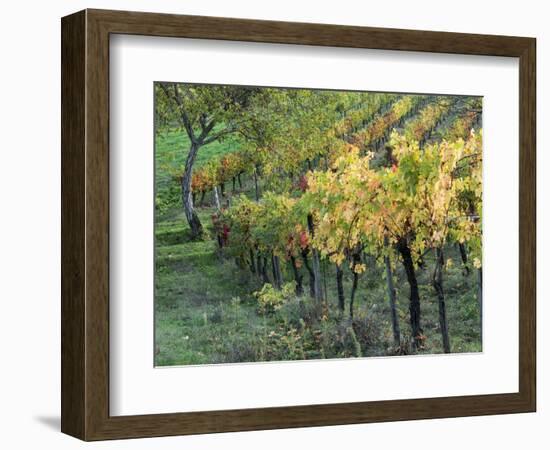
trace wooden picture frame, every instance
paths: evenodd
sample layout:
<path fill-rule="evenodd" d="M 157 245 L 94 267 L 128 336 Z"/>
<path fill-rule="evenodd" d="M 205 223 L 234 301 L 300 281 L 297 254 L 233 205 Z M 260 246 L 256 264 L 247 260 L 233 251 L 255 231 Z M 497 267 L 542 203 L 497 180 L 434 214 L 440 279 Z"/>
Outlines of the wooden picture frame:
<path fill-rule="evenodd" d="M 281 22 L 99 10 L 87 10 L 62 18 L 62 372 L 62 432 L 86 440 L 114 439 L 360 423 L 527 412 L 535 411 L 536 401 L 536 113 L 535 81 L 536 71 L 536 40 L 532 38 Z M 519 302 L 519 391 L 515 393 L 281 407 L 253 409 L 126 416 L 109 416 L 109 38 L 110 34 L 122 34 L 308 45 L 512 57 L 519 57 L 519 125 Z"/>

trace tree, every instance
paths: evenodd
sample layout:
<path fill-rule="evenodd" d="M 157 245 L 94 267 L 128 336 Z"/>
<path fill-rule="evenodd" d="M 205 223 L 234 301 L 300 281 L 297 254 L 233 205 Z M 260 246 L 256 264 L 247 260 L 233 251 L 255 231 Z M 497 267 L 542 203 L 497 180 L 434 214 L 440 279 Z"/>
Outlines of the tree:
<path fill-rule="evenodd" d="M 410 304 L 411 324 L 416 345 L 420 344 L 416 331 L 420 330 L 420 302 L 415 272 L 415 264 L 428 249 L 435 249 L 435 265 L 432 282 L 438 298 L 439 322 L 443 349 L 447 354 L 451 351 L 447 321 L 443 277 L 445 265 L 443 250 L 450 237 L 461 243 L 469 242 L 473 244 L 478 241 L 481 233 L 480 223 L 475 216 L 475 210 L 481 203 L 481 134 L 472 132 L 468 140 L 445 141 L 420 148 L 417 141 L 410 141 L 404 136 L 393 135 L 391 143 L 397 164 L 391 169 L 385 171 L 386 179 L 383 183 L 384 190 L 391 193 L 391 202 L 385 202 L 389 215 L 385 225 L 394 236 L 397 248 L 401 255 L 411 289 Z"/>
<path fill-rule="evenodd" d="M 389 246 L 393 246 L 400 255 L 410 289 L 409 298 L 409 314 L 414 348 L 422 348 L 424 336 L 421 324 L 421 309 L 419 288 L 416 271 L 419 261 L 428 249 L 435 249 L 437 256 L 433 284 L 438 295 L 440 312 L 440 325 L 445 351 L 450 351 L 447 327 L 442 275 L 443 247 L 451 230 L 455 230 L 456 239 L 462 242 L 469 241 L 479 232 L 471 218 L 460 211 L 472 203 L 468 196 L 475 195 L 474 204 L 480 203 L 481 177 L 479 158 L 480 141 L 474 134 L 469 141 L 444 142 L 420 148 L 418 142 L 393 133 L 390 141 L 393 165 L 374 170 L 370 164 L 373 155 L 360 156 L 358 149 L 352 146 L 343 150 L 327 172 L 315 171 L 308 176 L 308 190 L 304 196 L 318 216 L 317 233 L 312 244 L 339 266 L 348 257 L 353 274 L 352 301 L 358 274 L 366 269 L 357 256 L 366 248 L 373 254 L 386 253 Z M 391 301 L 393 288 L 388 286 Z M 465 199 L 459 202 L 460 192 Z"/>
<path fill-rule="evenodd" d="M 451 220 L 450 229 L 451 238 L 460 244 L 467 247 L 474 267 L 477 273 L 478 292 L 477 297 L 479 309 L 479 317 L 480 337 L 482 338 L 482 229 L 482 163 L 482 134 L 481 130 L 477 132 L 470 128 L 469 135 L 465 143 L 464 152 L 453 172 L 457 193 L 457 207 Z"/>
<path fill-rule="evenodd" d="M 397 308 L 396 293 L 393 277 L 393 273 L 387 235 L 384 239 L 384 256 L 383 254 L 384 261 L 386 282 L 391 313 L 394 342 L 396 349 L 401 346 L 401 338 L 398 314 Z"/>
<path fill-rule="evenodd" d="M 249 112 L 253 107 L 253 100 L 256 95 L 265 95 L 257 88 L 230 86 L 212 86 L 159 82 L 155 86 L 157 115 L 164 118 L 160 123 L 178 124 L 186 133 L 189 147 L 181 180 L 181 191 L 183 208 L 190 227 L 192 236 L 197 239 L 202 233 L 202 225 L 194 208 L 191 184 L 194 164 L 200 148 L 238 131 L 250 117 Z"/>
<path fill-rule="evenodd" d="M 346 143 L 336 152 L 339 156 L 334 161 L 329 171 L 318 171 L 310 172 L 307 179 L 308 188 L 302 199 L 304 209 L 313 211 L 317 218 L 315 233 L 311 233 L 313 249 L 336 265 L 336 276 L 339 308 L 342 312 L 345 307 L 345 296 L 343 290 L 343 263 L 347 260 L 352 273 L 352 286 L 350 295 L 349 316 L 353 319 L 354 303 L 359 276 L 367 267 L 361 262 L 361 255 L 368 242 L 361 230 L 357 225 L 360 214 L 361 205 L 369 201 L 370 194 L 365 190 L 353 192 L 349 189 L 356 186 L 357 177 L 364 179 L 369 173 L 370 156 L 362 158 L 359 155 L 359 149 Z M 314 217 L 311 213 L 307 217 Z"/>
<path fill-rule="evenodd" d="M 283 271 L 281 267 L 281 261 L 290 262 L 296 286 L 296 295 L 303 294 L 302 276 L 300 272 L 302 252 L 308 245 L 307 235 L 304 227 L 295 219 L 296 215 L 295 206 L 297 200 L 285 195 L 268 192 L 257 202 L 249 199 L 243 195 L 238 196 L 231 207 L 222 213 L 218 223 L 218 230 L 229 230 L 229 238 L 225 243 L 228 252 L 240 260 L 246 260 L 252 273 L 257 273 L 264 282 L 269 282 L 266 270 L 266 261 L 271 260 L 274 288 L 281 289 L 283 285 Z"/>

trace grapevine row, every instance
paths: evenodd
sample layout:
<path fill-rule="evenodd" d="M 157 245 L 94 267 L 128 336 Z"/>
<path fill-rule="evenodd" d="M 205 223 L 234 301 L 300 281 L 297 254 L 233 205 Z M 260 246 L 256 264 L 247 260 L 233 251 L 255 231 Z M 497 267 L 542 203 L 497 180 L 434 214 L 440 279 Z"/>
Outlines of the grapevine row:
<path fill-rule="evenodd" d="M 281 261 L 290 267 L 298 295 L 303 292 L 301 267 L 305 267 L 310 279 L 310 295 L 318 300 L 323 298 L 320 285 L 319 259 L 328 260 L 336 266 L 338 276 L 347 260 L 353 278 L 353 284 L 349 302 L 349 314 L 353 318 L 353 305 L 359 275 L 367 270 L 363 256 L 364 252 L 380 256 L 377 261 L 387 263 L 392 247 L 399 253 L 411 286 L 411 329 L 416 347 L 421 347 L 423 338 L 420 322 L 420 300 L 413 261 L 432 248 L 440 255 L 446 241 L 469 242 L 476 264 L 480 264 L 480 221 L 471 219 L 471 208 L 480 209 L 481 195 L 481 134 L 472 133 L 468 140 L 445 141 L 420 148 L 417 142 L 394 133 L 391 141 L 395 162 L 391 167 L 373 168 L 370 163 L 372 155 L 361 156 L 356 147 L 339 156 L 328 171 L 317 170 L 309 173 L 303 194 L 298 197 L 268 193 L 257 203 L 241 195 L 230 208 L 213 217 L 219 244 L 264 282 L 280 288 L 283 282 Z M 339 276 L 339 305 L 342 310 L 345 302 Z M 463 165 L 472 158 L 476 164 Z M 271 265 L 272 277 L 268 272 Z"/>

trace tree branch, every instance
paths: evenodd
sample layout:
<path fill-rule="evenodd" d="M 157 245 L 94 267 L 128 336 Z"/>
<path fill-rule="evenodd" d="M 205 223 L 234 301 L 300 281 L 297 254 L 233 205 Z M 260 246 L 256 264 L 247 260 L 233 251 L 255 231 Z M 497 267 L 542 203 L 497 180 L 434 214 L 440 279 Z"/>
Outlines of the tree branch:
<path fill-rule="evenodd" d="M 202 131 L 199 137 L 198 136 L 198 141 L 203 143 L 204 144 L 211 142 L 212 141 L 206 142 L 206 140 L 205 140 L 209 133 L 211 132 L 215 125 L 215 120 L 211 118 L 210 122 L 207 122 L 205 117 L 201 115 L 200 122 Z"/>
<path fill-rule="evenodd" d="M 188 135 L 192 143 L 198 143 L 193 129 L 192 127 L 192 123 L 188 116 L 184 106 L 176 84 L 174 83 L 172 84 L 173 90 L 173 96 L 171 96 L 169 91 L 165 83 L 161 83 L 160 85 L 168 99 L 173 98 L 177 105 L 179 109 L 180 117 Z"/>
<path fill-rule="evenodd" d="M 236 131 L 233 127 L 228 127 L 218 132 L 203 140 L 202 141 L 202 145 L 206 145 L 222 137 L 232 133 Z M 212 122 L 212 127 L 210 128 L 213 128 L 214 124 Z M 201 136 L 203 135 L 202 133 Z"/>

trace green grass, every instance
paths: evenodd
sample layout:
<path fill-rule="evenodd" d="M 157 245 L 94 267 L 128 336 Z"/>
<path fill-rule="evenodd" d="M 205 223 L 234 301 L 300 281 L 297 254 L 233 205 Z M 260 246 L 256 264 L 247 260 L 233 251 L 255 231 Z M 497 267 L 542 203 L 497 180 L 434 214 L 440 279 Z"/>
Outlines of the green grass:
<path fill-rule="evenodd" d="M 326 320 L 317 320 L 311 313 L 313 306 L 307 295 L 293 298 L 274 314 L 263 316 L 259 314 L 253 292 L 261 289 L 262 283 L 246 269 L 239 268 L 233 259 L 220 253 L 211 228 L 211 216 L 215 211 L 210 193 L 206 198 L 205 206 L 196 209 L 206 231 L 204 240 L 192 240 L 180 203 L 179 188 L 168 172 L 183 162 L 186 154 L 185 146 L 179 146 L 184 137 L 173 131 L 157 138 L 157 193 L 167 205 L 161 213 L 157 209 L 155 232 L 156 270 L 155 281 L 155 362 L 157 366 L 293 359 L 309 359 L 358 356 L 380 356 L 394 354 L 390 312 L 382 269 L 371 258 L 367 261 L 369 269 L 361 276 L 356 298 L 355 320 L 340 319 L 337 308 L 335 267 L 327 263 L 321 264 L 326 285 L 328 302 L 325 312 Z M 453 352 L 476 352 L 481 350 L 475 274 L 463 275 L 458 250 L 450 245 L 445 251 L 445 258 L 451 258 L 454 264 L 445 271 L 444 277 L 451 348 Z M 430 253 L 426 258 L 425 269 L 418 270 L 421 297 L 422 325 L 426 336 L 424 354 L 443 352 L 439 330 L 437 297 L 431 284 L 433 257 Z M 408 319 L 408 286 L 404 272 L 398 263 L 396 272 L 399 318 L 402 337 L 405 341 L 410 333 Z M 237 149 L 238 141 L 227 141 L 222 144 L 212 144 L 199 150 L 198 160 L 203 164 L 207 159 Z M 243 176 L 243 193 L 253 198 L 253 184 L 250 176 Z M 344 280 L 347 303 L 351 288 L 351 273 L 347 269 Z M 292 279 L 290 267 L 284 266 L 283 271 L 285 282 Z M 308 293 L 307 276 L 304 272 L 304 290 Z M 229 186 L 227 196 L 233 195 Z M 167 194 L 174 190 L 173 198 Z"/>
<path fill-rule="evenodd" d="M 257 339 L 259 334 L 264 334 L 266 322 L 257 314 L 252 293 L 262 285 L 237 266 L 233 260 L 224 258 L 218 251 L 216 241 L 212 238 L 211 216 L 215 209 L 211 206 L 201 208 L 197 208 L 200 219 L 206 229 L 205 240 L 196 241 L 190 239 L 189 229 L 182 212 L 173 210 L 171 219 L 157 222 L 155 233 L 156 248 L 155 309 L 155 334 L 156 350 L 155 363 L 160 366 L 169 365 L 227 362 L 239 350 L 238 345 L 248 349 Z"/>
<path fill-rule="evenodd" d="M 156 157 L 157 165 L 160 170 L 156 173 L 161 177 L 166 169 L 183 169 L 188 150 L 190 146 L 190 141 L 186 134 L 182 130 L 174 129 L 157 133 L 156 142 Z M 197 156 L 194 167 L 199 168 L 206 164 L 210 159 L 222 156 L 226 153 L 236 150 L 240 144 L 238 137 L 234 135 L 230 135 L 223 142 L 215 141 L 201 148 Z"/>
<path fill-rule="evenodd" d="M 173 129 L 166 131 L 158 132 L 156 136 L 155 151 L 155 178 L 156 196 L 157 216 L 163 218 L 165 214 L 169 215 L 176 211 L 176 207 L 181 198 L 181 191 L 173 176 L 180 176 L 183 172 L 185 162 L 190 146 L 190 141 L 185 132 L 178 129 Z M 215 141 L 200 148 L 195 161 L 194 168 L 197 169 L 206 164 L 209 160 L 220 157 L 227 153 L 237 150 L 241 144 L 238 137 L 231 135 L 221 142 Z"/>

